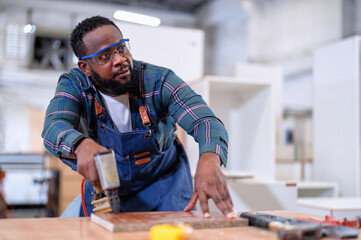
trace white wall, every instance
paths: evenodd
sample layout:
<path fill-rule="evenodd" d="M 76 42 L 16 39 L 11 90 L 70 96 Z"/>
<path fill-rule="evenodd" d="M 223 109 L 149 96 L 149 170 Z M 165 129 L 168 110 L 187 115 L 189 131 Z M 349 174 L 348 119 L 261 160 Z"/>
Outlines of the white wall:
<path fill-rule="evenodd" d="M 237 62 L 243 62 L 247 60 L 248 43 L 246 37 L 248 33 L 247 25 L 248 17 L 246 12 L 242 5 L 242 1 L 230 0 L 216 1 L 211 1 L 211 4 L 206 6 L 198 13 L 199 25 L 201 28 L 205 30 L 205 73 L 208 75 L 233 76 L 234 70 L 234 64 Z"/>
<path fill-rule="evenodd" d="M 341 38 L 341 0 L 328 0 L 327 3 L 322 0 L 307 0 L 297 1 L 279 0 L 277 1 L 256 1 L 251 10 L 252 16 L 250 20 L 250 37 L 249 35 L 250 46 L 249 56 L 258 61 L 263 61 L 282 62 L 290 59 L 299 58 L 305 55 L 311 55 L 314 47 L 327 42 Z"/>
<path fill-rule="evenodd" d="M 285 75 L 284 96 L 284 103 L 310 108 L 312 100 L 312 91 L 310 83 L 312 79 L 312 52 L 314 48 L 326 43 L 342 38 L 342 0 L 292 0 L 279 0 L 275 1 L 263 0 L 248 1 L 226 0 L 215 0 L 202 9 L 198 15 L 201 27 L 205 29 L 205 52 L 206 56 L 205 63 L 205 74 L 232 76 L 235 62 L 246 62 L 278 65 L 282 68 Z M 298 94 L 292 94 L 297 84 Z M 294 80 L 297 82 L 287 84 L 288 80 Z M 360 9 L 361 1 L 358 0 L 358 6 Z M 300 94 L 304 97 L 299 98 Z"/>
<path fill-rule="evenodd" d="M 203 70 L 204 66 L 203 62 L 204 48 L 204 34 L 203 30 L 169 27 L 156 27 L 158 28 L 144 26 L 133 24 L 127 24 L 123 22 L 116 21 L 124 36 L 130 38 L 130 47 L 134 59 L 144 61 L 153 64 L 170 68 L 181 78 L 186 81 L 190 81 L 199 78 L 203 76 Z"/>

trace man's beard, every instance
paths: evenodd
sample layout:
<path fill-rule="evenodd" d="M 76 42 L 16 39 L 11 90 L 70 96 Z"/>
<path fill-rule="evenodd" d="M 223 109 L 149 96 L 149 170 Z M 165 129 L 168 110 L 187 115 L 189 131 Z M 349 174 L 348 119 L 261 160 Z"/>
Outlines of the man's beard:
<path fill-rule="evenodd" d="M 131 80 L 124 82 L 126 83 L 121 83 L 113 78 L 109 79 L 106 79 L 99 76 L 95 71 L 91 70 L 92 75 L 91 75 L 94 81 L 101 89 L 105 89 L 110 93 L 116 96 L 128 93 L 134 91 L 137 87 L 137 81 L 131 77 L 135 74 L 131 74 L 130 79 Z"/>

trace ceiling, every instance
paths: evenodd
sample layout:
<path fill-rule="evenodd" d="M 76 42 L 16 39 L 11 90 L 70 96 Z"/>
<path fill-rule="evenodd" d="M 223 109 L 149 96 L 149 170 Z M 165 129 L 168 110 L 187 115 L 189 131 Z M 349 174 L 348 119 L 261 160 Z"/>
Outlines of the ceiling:
<path fill-rule="evenodd" d="M 191 13 L 191 14 L 195 13 L 204 5 L 208 2 L 213 1 L 211 0 L 102 0 L 103 4 L 105 2 L 109 3 L 122 5 L 135 7 L 148 8 L 162 10 L 168 10 L 187 13 Z M 86 1 L 90 1 L 99 2 L 99 0 L 83 0 Z"/>

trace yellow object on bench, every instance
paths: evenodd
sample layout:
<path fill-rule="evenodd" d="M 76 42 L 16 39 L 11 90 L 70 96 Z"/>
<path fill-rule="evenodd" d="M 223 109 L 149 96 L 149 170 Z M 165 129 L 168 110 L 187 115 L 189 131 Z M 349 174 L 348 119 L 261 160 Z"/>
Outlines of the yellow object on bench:
<path fill-rule="evenodd" d="M 157 225 L 153 226 L 150 230 L 150 239 L 153 240 L 186 240 L 186 236 L 189 236 L 193 230 L 191 226 L 189 225 L 180 225 L 178 226 L 163 224 L 161 225 Z"/>

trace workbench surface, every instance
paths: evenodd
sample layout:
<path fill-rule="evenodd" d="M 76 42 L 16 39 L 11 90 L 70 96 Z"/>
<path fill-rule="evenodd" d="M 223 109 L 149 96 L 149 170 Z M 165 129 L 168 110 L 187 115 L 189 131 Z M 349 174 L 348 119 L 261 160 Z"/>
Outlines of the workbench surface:
<path fill-rule="evenodd" d="M 116 233 L 110 232 L 92 221 L 89 217 L 85 218 L 38 218 L 16 219 L 0 219 L 0 236 L 1 240 L 16 239 L 39 240 L 52 240 L 63 239 L 68 240 L 75 239 L 80 240 L 84 239 L 89 240 L 115 240 L 119 239 L 136 240 L 149 240 L 150 236 L 149 232 L 118 232 Z M 270 231 L 252 227 L 235 227 L 232 228 L 195 229 L 190 236 L 189 240 L 204 239 L 210 240 L 219 239 L 226 240 L 251 239 L 260 240 L 267 239 L 278 239 L 277 235 Z M 265 213 L 288 217 L 315 217 L 311 215 L 287 211 L 266 211 Z M 359 239 L 361 239 L 361 233 L 359 233 Z"/>

